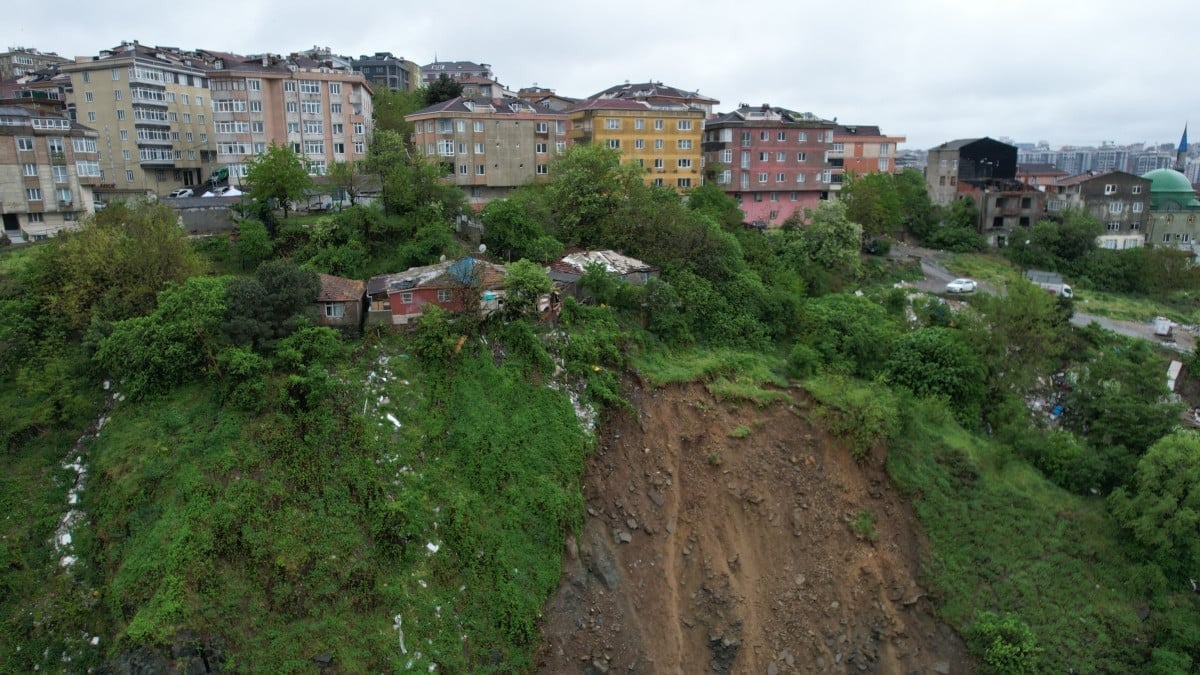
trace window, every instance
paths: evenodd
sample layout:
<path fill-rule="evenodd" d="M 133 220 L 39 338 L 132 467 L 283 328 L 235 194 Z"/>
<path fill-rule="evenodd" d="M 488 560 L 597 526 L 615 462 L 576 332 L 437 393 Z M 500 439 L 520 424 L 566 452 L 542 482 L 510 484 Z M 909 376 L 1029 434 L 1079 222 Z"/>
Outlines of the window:
<path fill-rule="evenodd" d="M 544 122 L 537 122 L 535 125 L 535 133 L 544 134 L 548 133 L 549 128 L 548 123 Z"/>
<path fill-rule="evenodd" d="M 364 123 L 356 122 L 353 126 L 353 133 L 361 135 L 365 133 L 365 127 Z"/>
<path fill-rule="evenodd" d="M 761 162 L 765 162 L 769 161 L 770 157 L 770 152 L 759 152 L 758 159 Z"/>
<path fill-rule="evenodd" d="M 89 122 L 95 122 L 96 120 L 96 115 L 95 111 L 89 111 L 87 114 L 87 118 Z"/>
<path fill-rule="evenodd" d="M 323 141 L 304 141 L 304 154 L 324 154 L 324 145 Z"/>
<path fill-rule="evenodd" d="M 613 118 L 606 118 L 605 123 L 605 128 L 611 130 L 619 130 L 621 127 L 621 120 Z"/>
<path fill-rule="evenodd" d="M 262 101 L 249 101 L 249 111 L 253 113 L 261 113 L 263 110 Z M 188 121 L 188 117 L 185 112 L 185 121 Z"/>
<path fill-rule="evenodd" d="M 485 175 L 485 164 L 476 164 L 476 175 L 481 176 Z"/>
<path fill-rule="evenodd" d="M 41 213 L 30 213 L 26 216 L 29 223 L 40 223 L 44 222 L 44 215 Z"/>
<path fill-rule="evenodd" d="M 662 139 L 656 139 L 654 143 L 654 149 L 664 149 L 665 145 L 665 141 Z"/>
<path fill-rule="evenodd" d="M 1114 214 L 1123 212 L 1124 208 L 1123 203 L 1119 201 L 1114 201 L 1109 204 L 1109 212 Z"/>
<path fill-rule="evenodd" d="M 326 302 L 324 305 L 324 313 L 326 318 L 337 319 L 343 318 L 344 314 L 344 303 L 338 302 Z"/>
<path fill-rule="evenodd" d="M 611 149 L 620 149 L 620 139 L 607 139 L 607 147 Z"/>
<path fill-rule="evenodd" d="M 187 94 L 183 94 L 181 99 L 183 104 L 186 105 L 190 105 L 190 96 Z"/>
<path fill-rule="evenodd" d="M 785 156 L 786 158 L 786 153 L 781 151 L 775 153 L 775 162 L 782 162 L 786 161 Z"/>
<path fill-rule="evenodd" d="M 484 132 L 484 121 L 477 120 L 473 122 L 473 131 L 476 133 L 480 133 Z"/>
<path fill-rule="evenodd" d="M 287 113 L 297 113 L 299 110 L 299 103 L 292 101 L 290 101 L 285 103 L 285 109 Z"/>
<path fill-rule="evenodd" d="M 329 86 L 329 95 L 341 95 L 341 83 L 335 82 L 330 82 L 328 86 Z"/>
<path fill-rule="evenodd" d="M 786 181 L 786 174 L 782 172 L 778 172 L 776 176 L 776 182 L 777 182 L 781 183 Z"/>
<path fill-rule="evenodd" d="M 126 161 L 131 161 L 131 152 L 129 149 L 125 149 L 123 150 L 122 151 L 123 159 Z"/>
<path fill-rule="evenodd" d="M 690 188 L 692 185 L 692 178 L 680 178 L 676 181 L 679 188 Z"/>
<path fill-rule="evenodd" d="M 769 138 L 769 132 L 765 131 L 760 131 L 759 137 L 761 142 L 762 141 L 767 141 Z"/>
<path fill-rule="evenodd" d="M 343 107 L 342 104 L 338 102 L 335 102 L 330 104 L 330 110 L 331 114 L 341 115 L 343 111 Z"/>
<path fill-rule="evenodd" d="M 27 201 L 41 201 L 42 197 L 41 190 L 40 188 L 25 188 L 25 194 Z"/>
<path fill-rule="evenodd" d="M 634 121 L 634 125 L 635 130 L 643 130 L 645 126 L 645 119 L 639 118 Z"/>
<path fill-rule="evenodd" d="M 1132 194 L 1137 195 L 1143 194 L 1142 193 L 1142 186 L 1140 185 L 1134 185 L 1131 189 Z"/>
<path fill-rule="evenodd" d="M 123 121 L 126 119 L 125 110 L 121 109 L 116 109 L 116 117 L 118 121 Z"/>
<path fill-rule="evenodd" d="M 413 301 L 413 292 L 402 292 L 400 295 L 400 302 L 403 304 L 411 304 Z"/>
<path fill-rule="evenodd" d="M 1143 212 L 1143 208 L 1144 204 L 1141 202 L 1134 202 L 1132 205 L 1132 213 L 1139 213 Z"/>
<path fill-rule="evenodd" d="M 72 196 L 70 188 L 58 188 L 56 191 L 56 195 L 57 201 L 61 204 L 70 204 L 72 201 Z"/>
<path fill-rule="evenodd" d="M 448 289 L 437 289 L 437 301 L 440 303 L 446 303 L 452 301 L 452 292 Z"/>
<path fill-rule="evenodd" d="M 22 165 L 22 175 L 28 177 L 37 177 L 37 165 L 34 163 L 26 163 Z"/>
<path fill-rule="evenodd" d="M 284 92 L 297 92 L 297 82 L 290 80 L 284 82 Z"/>
<path fill-rule="evenodd" d="M 483 154 L 485 151 L 485 144 L 481 142 L 474 143 L 474 152 L 477 154 Z"/>
<path fill-rule="evenodd" d="M 548 165 L 544 164 L 536 164 L 535 167 L 535 173 L 538 175 L 548 175 Z"/>
<path fill-rule="evenodd" d="M 305 114 L 321 114 L 322 107 L 320 101 L 301 101 L 301 112 Z"/>
<path fill-rule="evenodd" d="M 794 202 L 798 200 L 798 193 L 794 191 L 791 191 L 789 197 L 790 195 L 790 201 Z"/>
<path fill-rule="evenodd" d="M 1120 230 L 1120 223 L 1117 221 L 1112 221 L 1107 224 L 1107 231 L 1112 232 L 1116 232 Z"/>
<path fill-rule="evenodd" d="M 784 131 L 778 131 L 777 134 L 777 141 L 781 141 L 781 142 L 786 140 L 786 132 Z"/>
<path fill-rule="evenodd" d="M 55 183 L 60 184 L 65 184 L 69 182 L 69 178 L 67 166 L 55 165 L 52 168 L 52 176 Z"/>
<path fill-rule="evenodd" d="M 844 152 L 844 143 L 833 143 L 831 149 L 832 152 Z"/>
<path fill-rule="evenodd" d="M 357 154 L 365 154 L 365 142 L 361 141 L 354 141 L 354 152 Z"/>
<path fill-rule="evenodd" d="M 556 120 L 556 135 L 565 135 L 566 131 L 566 120 Z"/>
<path fill-rule="evenodd" d="M 311 175 L 325 175 L 327 170 L 327 163 L 323 160 L 315 160 L 308 163 L 308 173 Z"/>
<path fill-rule="evenodd" d="M 689 158 L 682 158 L 677 160 L 677 167 L 683 169 L 692 167 L 692 160 Z"/>
<path fill-rule="evenodd" d="M 689 139 L 681 139 L 677 141 L 677 149 L 682 150 L 693 150 L 693 141 Z"/>
<path fill-rule="evenodd" d="M 797 138 L 798 142 L 807 142 L 808 140 L 807 132 L 800 131 Z"/>
<path fill-rule="evenodd" d="M 560 154 L 566 151 L 566 141 L 556 141 L 556 152 Z"/>
<path fill-rule="evenodd" d="M 467 164 L 460 164 L 458 173 L 461 175 L 468 175 L 469 171 Z"/>
<path fill-rule="evenodd" d="M 83 82 L 88 83 L 90 83 L 90 72 L 83 72 L 82 74 L 82 78 Z"/>
<path fill-rule="evenodd" d="M 1104 187 L 1104 194 L 1109 195 L 1116 194 L 1117 190 L 1117 185 L 1113 184 L 1106 184 Z"/>
<path fill-rule="evenodd" d="M 535 154 L 546 154 L 548 150 L 548 144 L 544 142 L 540 142 L 535 144 Z"/>
<path fill-rule="evenodd" d="M 265 132 L 265 127 L 264 122 L 260 121 L 250 122 L 250 129 L 251 133 L 261 134 Z"/>
<path fill-rule="evenodd" d="M 1170 242 L 1170 237 L 1172 236 L 1168 233 L 1162 235 L 1162 243 L 1166 243 Z"/>
<path fill-rule="evenodd" d="M 91 103 L 94 101 L 93 92 L 89 91 L 85 92 L 85 101 L 89 103 Z"/>
<path fill-rule="evenodd" d="M 466 128 L 466 121 L 461 119 L 455 121 L 456 131 L 460 133 L 465 132 Z"/>
<path fill-rule="evenodd" d="M 345 153 L 345 144 L 339 142 L 337 143 L 333 143 L 333 152 L 338 155 L 341 155 Z"/>
<path fill-rule="evenodd" d="M 645 149 L 645 140 L 640 138 L 635 139 L 635 149 L 640 150 Z"/>
<path fill-rule="evenodd" d="M 1132 231 L 1136 231 L 1140 230 L 1141 225 L 1140 221 L 1135 221 L 1130 224 L 1130 228 Z"/>
<path fill-rule="evenodd" d="M 32 137 L 17 137 L 17 147 L 19 151 L 34 151 L 34 143 Z"/>
<path fill-rule="evenodd" d="M 880 157 L 878 161 L 878 171 L 885 173 L 889 171 L 889 159 Z"/>
<path fill-rule="evenodd" d="M 286 127 L 287 133 L 300 133 L 300 123 L 296 122 L 287 122 Z"/>
<path fill-rule="evenodd" d="M 678 120 L 677 125 L 677 130 L 682 131 L 688 131 L 692 130 L 692 120 Z"/>
<path fill-rule="evenodd" d="M 112 68 L 111 71 L 111 79 L 114 81 L 120 81 L 120 68 Z"/>
<path fill-rule="evenodd" d="M 661 178 L 655 178 L 652 183 L 655 186 L 660 186 L 658 187 L 664 186 L 664 180 Z"/>
<path fill-rule="evenodd" d="M 663 169 L 665 165 L 664 164 L 664 159 L 660 158 L 656 158 L 654 161 L 654 169 Z"/>
<path fill-rule="evenodd" d="M 192 117 L 190 113 L 185 112 L 184 114 L 183 112 L 183 122 L 189 124 L 192 122 Z"/>
<path fill-rule="evenodd" d="M 939 186 L 945 186 L 946 184 L 946 177 L 946 175 L 939 176 Z"/>
<path fill-rule="evenodd" d="M 319 81 L 307 80 L 300 80 L 300 92 L 308 94 L 320 94 L 320 85 Z"/>
<path fill-rule="evenodd" d="M 807 182 L 806 181 L 806 174 L 802 173 L 798 173 L 796 177 L 796 182 L 801 183 Z"/>
<path fill-rule="evenodd" d="M 654 123 L 654 129 L 660 131 L 665 129 L 665 121 L 662 119 L 656 119 Z"/>
<path fill-rule="evenodd" d="M 765 172 L 758 173 L 758 183 L 767 183 L 769 179 L 769 174 Z"/>
<path fill-rule="evenodd" d="M 307 121 L 303 123 L 303 133 L 308 134 L 319 135 L 323 135 L 323 122 L 319 121 Z"/>

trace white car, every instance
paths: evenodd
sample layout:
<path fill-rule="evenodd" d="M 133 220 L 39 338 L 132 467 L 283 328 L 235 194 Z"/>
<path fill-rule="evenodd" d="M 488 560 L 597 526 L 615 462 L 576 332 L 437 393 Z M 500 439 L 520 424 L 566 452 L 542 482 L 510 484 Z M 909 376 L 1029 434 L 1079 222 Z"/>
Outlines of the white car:
<path fill-rule="evenodd" d="M 170 198 L 183 198 L 192 197 L 194 193 L 192 189 L 186 188 L 182 188 L 176 190 L 172 192 L 167 196 Z"/>
<path fill-rule="evenodd" d="M 973 280 L 964 278 L 960 278 L 949 282 L 946 286 L 946 291 L 949 293 L 970 293 L 976 291 L 977 287 L 977 283 Z"/>

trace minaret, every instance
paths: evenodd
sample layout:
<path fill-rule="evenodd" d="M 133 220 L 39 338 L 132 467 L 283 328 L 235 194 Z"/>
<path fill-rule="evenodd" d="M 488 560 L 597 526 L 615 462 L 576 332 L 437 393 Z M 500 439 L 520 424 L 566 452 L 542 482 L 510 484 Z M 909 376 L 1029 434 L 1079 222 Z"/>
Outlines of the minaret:
<path fill-rule="evenodd" d="M 1185 122 L 1185 125 L 1178 149 L 1177 154 L 1175 169 L 1180 172 L 1184 172 L 1186 164 L 1187 147 L 1188 143 L 1187 138 L 1187 125 Z"/>

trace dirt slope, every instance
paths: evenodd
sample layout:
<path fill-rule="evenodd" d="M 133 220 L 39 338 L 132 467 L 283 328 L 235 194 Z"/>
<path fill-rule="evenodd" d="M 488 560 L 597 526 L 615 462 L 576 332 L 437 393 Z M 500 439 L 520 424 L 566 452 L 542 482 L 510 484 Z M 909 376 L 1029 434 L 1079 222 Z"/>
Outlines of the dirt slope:
<path fill-rule="evenodd" d="M 569 540 L 562 583 L 544 611 L 541 668 L 545 673 L 792 673 L 796 672 L 967 673 L 976 670 L 959 636 L 937 620 L 917 580 L 924 543 L 913 512 L 888 481 L 877 456 L 866 467 L 856 464 L 845 449 L 807 421 L 811 412 L 803 401 L 765 408 L 719 402 L 701 386 L 693 385 L 630 393 L 637 412 L 620 412 L 604 426 L 584 484 L 588 515 L 580 541 Z M 877 537 L 873 544 L 850 524 L 865 508 L 875 515 Z"/>

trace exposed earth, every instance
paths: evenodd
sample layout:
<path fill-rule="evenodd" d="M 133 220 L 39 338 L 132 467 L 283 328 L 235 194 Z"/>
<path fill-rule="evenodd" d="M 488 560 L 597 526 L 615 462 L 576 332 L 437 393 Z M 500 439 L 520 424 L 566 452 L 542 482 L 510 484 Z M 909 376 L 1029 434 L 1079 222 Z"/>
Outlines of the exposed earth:
<path fill-rule="evenodd" d="M 797 392 L 792 403 L 765 407 L 720 401 L 698 384 L 648 390 L 636 386 L 628 395 L 634 409 L 614 413 L 601 430 L 584 485 L 587 513 L 580 540 L 569 539 L 562 582 L 544 610 L 541 670 L 547 673 L 923 673 L 968 673 L 977 670 L 960 637 L 939 619 L 919 579 L 925 543 L 911 506 L 894 489 L 883 467 L 882 450 L 858 465 L 845 447 L 824 433 L 804 395 Z"/>

